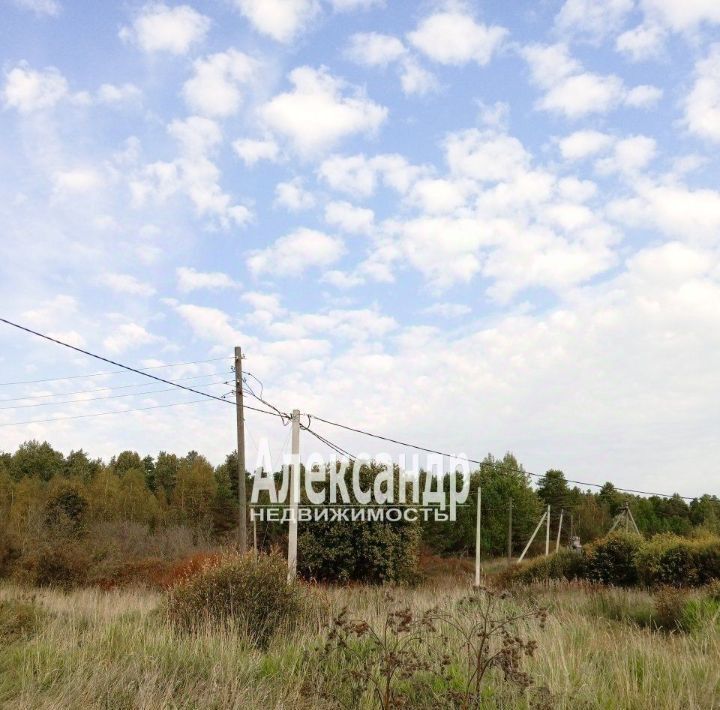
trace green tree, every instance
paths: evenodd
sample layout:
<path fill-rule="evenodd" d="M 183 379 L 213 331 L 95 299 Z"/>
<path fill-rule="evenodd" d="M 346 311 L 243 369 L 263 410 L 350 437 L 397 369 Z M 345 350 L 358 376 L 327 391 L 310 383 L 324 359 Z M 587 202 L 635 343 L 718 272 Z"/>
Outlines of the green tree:
<path fill-rule="evenodd" d="M 201 527 L 210 528 L 213 503 L 217 486 L 214 469 L 207 459 L 196 452 L 191 452 L 179 461 L 177 481 L 173 494 L 173 507 L 179 514 L 180 519 L 197 529 Z"/>
<path fill-rule="evenodd" d="M 157 520 L 159 511 L 157 501 L 146 484 L 145 471 L 142 467 L 136 467 L 125 471 L 124 475 L 120 478 L 119 495 L 119 505 L 122 518 L 153 525 Z"/>
<path fill-rule="evenodd" d="M 84 450 L 80 449 L 76 451 L 73 449 L 67 457 L 65 464 L 65 475 L 69 477 L 75 477 L 80 478 L 86 485 L 98 474 L 102 467 L 102 461 L 99 459 L 90 459 Z"/>
<path fill-rule="evenodd" d="M 62 453 L 57 451 L 47 442 L 40 443 L 34 439 L 22 444 L 12 457 L 11 468 L 11 475 L 17 481 L 25 477 L 35 477 L 43 481 L 48 481 L 55 475 L 62 473 L 64 468 L 64 458 Z"/>
<path fill-rule="evenodd" d="M 116 457 L 113 457 L 110 462 L 110 467 L 118 476 L 122 476 L 126 471 L 133 469 L 143 469 L 142 461 L 138 453 L 130 450 L 125 450 Z"/>
<path fill-rule="evenodd" d="M 162 492 L 167 502 L 172 499 L 177 480 L 179 464 L 179 460 L 176 455 L 161 451 L 157 457 L 155 465 L 155 486 L 158 493 Z"/>
<path fill-rule="evenodd" d="M 148 455 L 142 460 L 146 484 L 151 491 L 156 492 L 156 485 L 155 462 L 152 456 Z"/>

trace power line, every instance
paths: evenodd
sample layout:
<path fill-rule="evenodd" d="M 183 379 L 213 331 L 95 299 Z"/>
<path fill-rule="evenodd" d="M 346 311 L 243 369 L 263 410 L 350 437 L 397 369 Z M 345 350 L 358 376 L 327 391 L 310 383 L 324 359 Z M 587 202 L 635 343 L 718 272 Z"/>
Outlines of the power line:
<path fill-rule="evenodd" d="M 309 416 L 316 420 L 329 425 L 374 438 L 417 450 L 452 458 L 454 455 L 449 453 L 429 448 L 377 434 L 329 420 L 323 418 L 313 414 Z M 639 495 L 654 496 L 669 498 L 673 497 L 678 494 L 671 494 L 655 492 L 651 492 L 614 486 L 615 490 Z M 564 479 L 569 483 L 590 487 L 603 488 L 604 484 L 580 481 L 572 479 Z M 518 468 L 509 468 L 509 470 L 520 473 L 539 478 L 544 478 L 545 474 L 536 473 Z M 481 466 L 485 464 L 483 461 L 467 458 L 467 461 Z M 680 499 L 693 500 L 697 497 L 677 495 Z"/>
<path fill-rule="evenodd" d="M 219 401 L 227 402 L 228 400 L 195 389 L 151 374 L 140 369 L 131 367 L 105 357 L 101 356 L 26 327 L 0 317 L 0 321 L 18 329 L 67 348 L 112 365 L 123 369 L 163 383 L 168 384 L 180 389 L 198 394 L 205 397 Z"/>
<path fill-rule="evenodd" d="M 117 371 L 104 371 L 80 375 L 75 375 L 56 378 L 48 378 L 44 379 L 16 381 L 0 383 L 0 386 L 5 386 L 27 384 L 33 384 L 65 380 L 91 378 L 105 375 L 122 374 L 123 370 Z M 219 361 L 230 359 L 227 357 L 221 357 L 209 359 L 153 366 L 145 368 L 139 368 L 140 371 L 145 370 L 158 369 Z M 86 354 L 86 352 L 69 345 L 40 334 L 1 318 L 1 321 L 40 336 L 45 337 L 63 345 L 70 347 Z M 106 360 L 108 363 L 113 361 Z"/>
<path fill-rule="evenodd" d="M 137 387 L 149 387 L 150 383 L 142 382 L 117 386 L 108 386 L 96 388 L 66 392 L 58 392 L 52 393 L 27 395 L 20 397 L 0 399 L 0 403 L 20 401 L 31 399 L 43 399 L 53 397 L 66 396 L 107 391 L 112 391 Z M 225 372 L 220 371 L 215 372 L 175 379 L 174 382 L 179 382 L 226 374 Z M 141 392 L 134 393 L 138 395 L 144 394 Z M 197 386 L 204 386 L 203 382 Z"/>
<path fill-rule="evenodd" d="M 31 408 L 47 406 L 57 406 L 67 404 L 82 404 L 95 401 L 131 397 L 138 397 L 151 394 L 174 391 L 174 386 L 169 388 L 155 389 L 142 392 L 135 392 L 81 399 L 56 401 L 0 407 L 0 411 L 27 408 Z M 218 381 L 205 383 L 201 386 L 210 386 L 220 384 L 227 384 L 227 381 Z"/>

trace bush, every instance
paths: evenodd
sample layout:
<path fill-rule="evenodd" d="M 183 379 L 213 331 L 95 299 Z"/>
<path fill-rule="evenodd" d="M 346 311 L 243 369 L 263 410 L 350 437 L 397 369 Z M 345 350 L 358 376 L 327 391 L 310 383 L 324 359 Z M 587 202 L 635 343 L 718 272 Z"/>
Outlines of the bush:
<path fill-rule="evenodd" d="M 620 586 L 632 586 L 638 582 L 638 573 L 636 563 L 636 557 L 643 543 L 643 538 L 639 535 L 624 533 L 613 533 L 587 547 L 583 552 L 585 560 L 586 578 L 590 580 Z"/>
<path fill-rule="evenodd" d="M 276 630 L 283 624 L 294 624 L 299 617 L 302 599 L 300 588 L 295 584 L 287 584 L 287 565 L 285 559 L 276 554 L 262 554 L 256 557 L 252 552 L 245 555 L 228 555 L 217 564 L 210 564 L 197 574 L 171 588 L 167 594 L 167 612 L 170 622 L 184 630 L 197 630 L 208 624 L 218 627 L 241 628 L 258 647 L 265 648 Z"/>
<path fill-rule="evenodd" d="M 7 643 L 32 636 L 38 627 L 44 614 L 37 606 L 29 602 L 14 600 L 0 600 L 0 641 Z"/>
<path fill-rule="evenodd" d="M 638 571 L 641 582 L 649 586 L 699 586 L 720 578 L 720 539 L 710 536 L 692 540 L 669 534 L 656 536 L 643 545 L 637 556 Z"/>
<path fill-rule="evenodd" d="M 66 541 L 56 544 L 40 544 L 23 554 L 16 566 L 15 575 L 21 581 L 34 586 L 43 587 L 48 586 L 61 588 L 65 590 L 85 584 L 90 560 L 86 552 L 77 544 L 70 544 Z"/>
<path fill-rule="evenodd" d="M 585 574 L 585 561 L 582 555 L 568 550 L 562 550 L 547 557 L 541 557 L 533 559 L 520 565 L 513 565 L 500 575 L 501 581 L 507 583 L 519 582 L 524 583 L 530 583 L 540 581 L 566 579 L 564 580 L 582 579 Z"/>

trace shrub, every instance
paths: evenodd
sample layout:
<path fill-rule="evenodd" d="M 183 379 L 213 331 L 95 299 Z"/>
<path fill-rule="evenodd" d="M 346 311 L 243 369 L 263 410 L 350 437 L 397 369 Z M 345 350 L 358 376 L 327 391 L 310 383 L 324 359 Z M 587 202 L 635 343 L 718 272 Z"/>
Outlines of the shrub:
<path fill-rule="evenodd" d="M 639 535 L 624 533 L 612 533 L 586 548 L 583 553 L 585 560 L 586 576 L 589 580 L 621 586 L 631 586 L 637 583 L 638 577 L 636 562 L 636 556 L 643 542 L 643 538 Z"/>
<path fill-rule="evenodd" d="M 301 591 L 297 585 L 287 583 L 287 566 L 284 558 L 276 554 L 262 554 L 256 557 L 252 552 L 245 555 L 228 555 L 219 564 L 209 565 L 197 574 L 174 586 L 167 592 L 167 612 L 170 622 L 182 629 L 193 631 L 207 624 L 222 627 L 239 627 L 245 631 L 253 643 L 262 648 L 266 647 L 275 631 L 283 624 L 294 624 L 299 616 L 302 600 Z"/>
<path fill-rule="evenodd" d="M 515 582 L 526 583 L 549 580 L 564 580 L 582 579 L 585 574 L 585 561 L 582 555 L 566 550 L 562 550 L 547 557 L 535 558 L 519 565 L 513 565 L 499 575 L 501 582 L 511 584 Z"/>
<path fill-rule="evenodd" d="M 655 536 L 643 546 L 637 556 L 638 573 L 641 581 L 648 586 L 697 586 L 709 583 L 716 579 L 720 579 L 720 539 L 711 536 L 695 539 L 688 539 L 669 534 Z"/>
<path fill-rule="evenodd" d="M 86 552 L 77 544 L 71 544 L 66 541 L 55 544 L 48 543 L 40 544 L 24 553 L 16 565 L 15 576 L 23 582 L 40 587 L 49 586 L 68 589 L 85 584 L 90 560 Z"/>
<path fill-rule="evenodd" d="M 654 622 L 657 627 L 668 631 L 679 630 L 683 630 L 684 613 L 687 601 L 687 594 L 675 587 L 668 586 L 661 589 L 656 593 L 654 601 L 655 607 Z"/>
<path fill-rule="evenodd" d="M 165 581 L 167 577 L 170 564 L 163 560 L 155 558 L 144 558 L 137 560 L 128 560 L 122 561 L 104 560 L 92 567 L 87 576 L 87 582 L 92 585 L 96 585 L 105 590 L 131 585 L 137 585 L 160 589 L 165 588 Z"/>
<path fill-rule="evenodd" d="M 37 606 L 30 602 L 15 600 L 0 600 L 0 641 L 7 643 L 32 636 L 40 624 L 43 614 Z"/>

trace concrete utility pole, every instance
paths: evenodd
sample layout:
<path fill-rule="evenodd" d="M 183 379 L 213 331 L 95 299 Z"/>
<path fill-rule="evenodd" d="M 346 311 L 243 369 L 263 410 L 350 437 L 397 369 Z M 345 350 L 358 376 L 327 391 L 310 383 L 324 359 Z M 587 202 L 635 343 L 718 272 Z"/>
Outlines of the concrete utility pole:
<path fill-rule="evenodd" d="M 550 506 L 548 505 L 547 509 L 546 532 L 546 539 L 545 556 L 549 555 L 550 531 L 550 522 L 551 524 L 550 515 Z"/>
<path fill-rule="evenodd" d="M 234 350 L 235 360 L 236 415 L 237 435 L 237 461 L 239 510 L 238 545 L 240 553 L 244 554 L 247 550 L 247 513 L 245 467 L 245 442 L 242 367 L 242 358 L 241 347 L 236 346 Z"/>
<path fill-rule="evenodd" d="M 523 560 L 545 519 L 548 515 L 548 511 L 545 511 L 541 517 L 538 523 L 526 545 L 518 559 L 516 564 L 520 564 Z"/>
<path fill-rule="evenodd" d="M 559 550 L 561 538 L 561 532 L 563 521 L 564 509 L 561 509 L 558 528 L 556 543 L 556 547 L 555 551 L 558 552 Z"/>
<path fill-rule="evenodd" d="M 478 486 L 477 493 L 477 503 L 476 526 L 475 574 L 475 587 L 480 588 L 480 571 L 481 549 L 481 488 Z"/>
<path fill-rule="evenodd" d="M 291 454 L 290 507 L 289 535 L 288 540 L 288 582 L 292 582 L 295 578 L 297 573 L 297 558 L 298 508 L 300 489 L 300 413 L 298 409 L 292 411 Z"/>
<path fill-rule="evenodd" d="M 507 552 L 508 562 L 510 562 L 512 557 L 512 521 L 513 503 L 512 499 L 509 500 L 508 523 L 508 529 Z"/>

